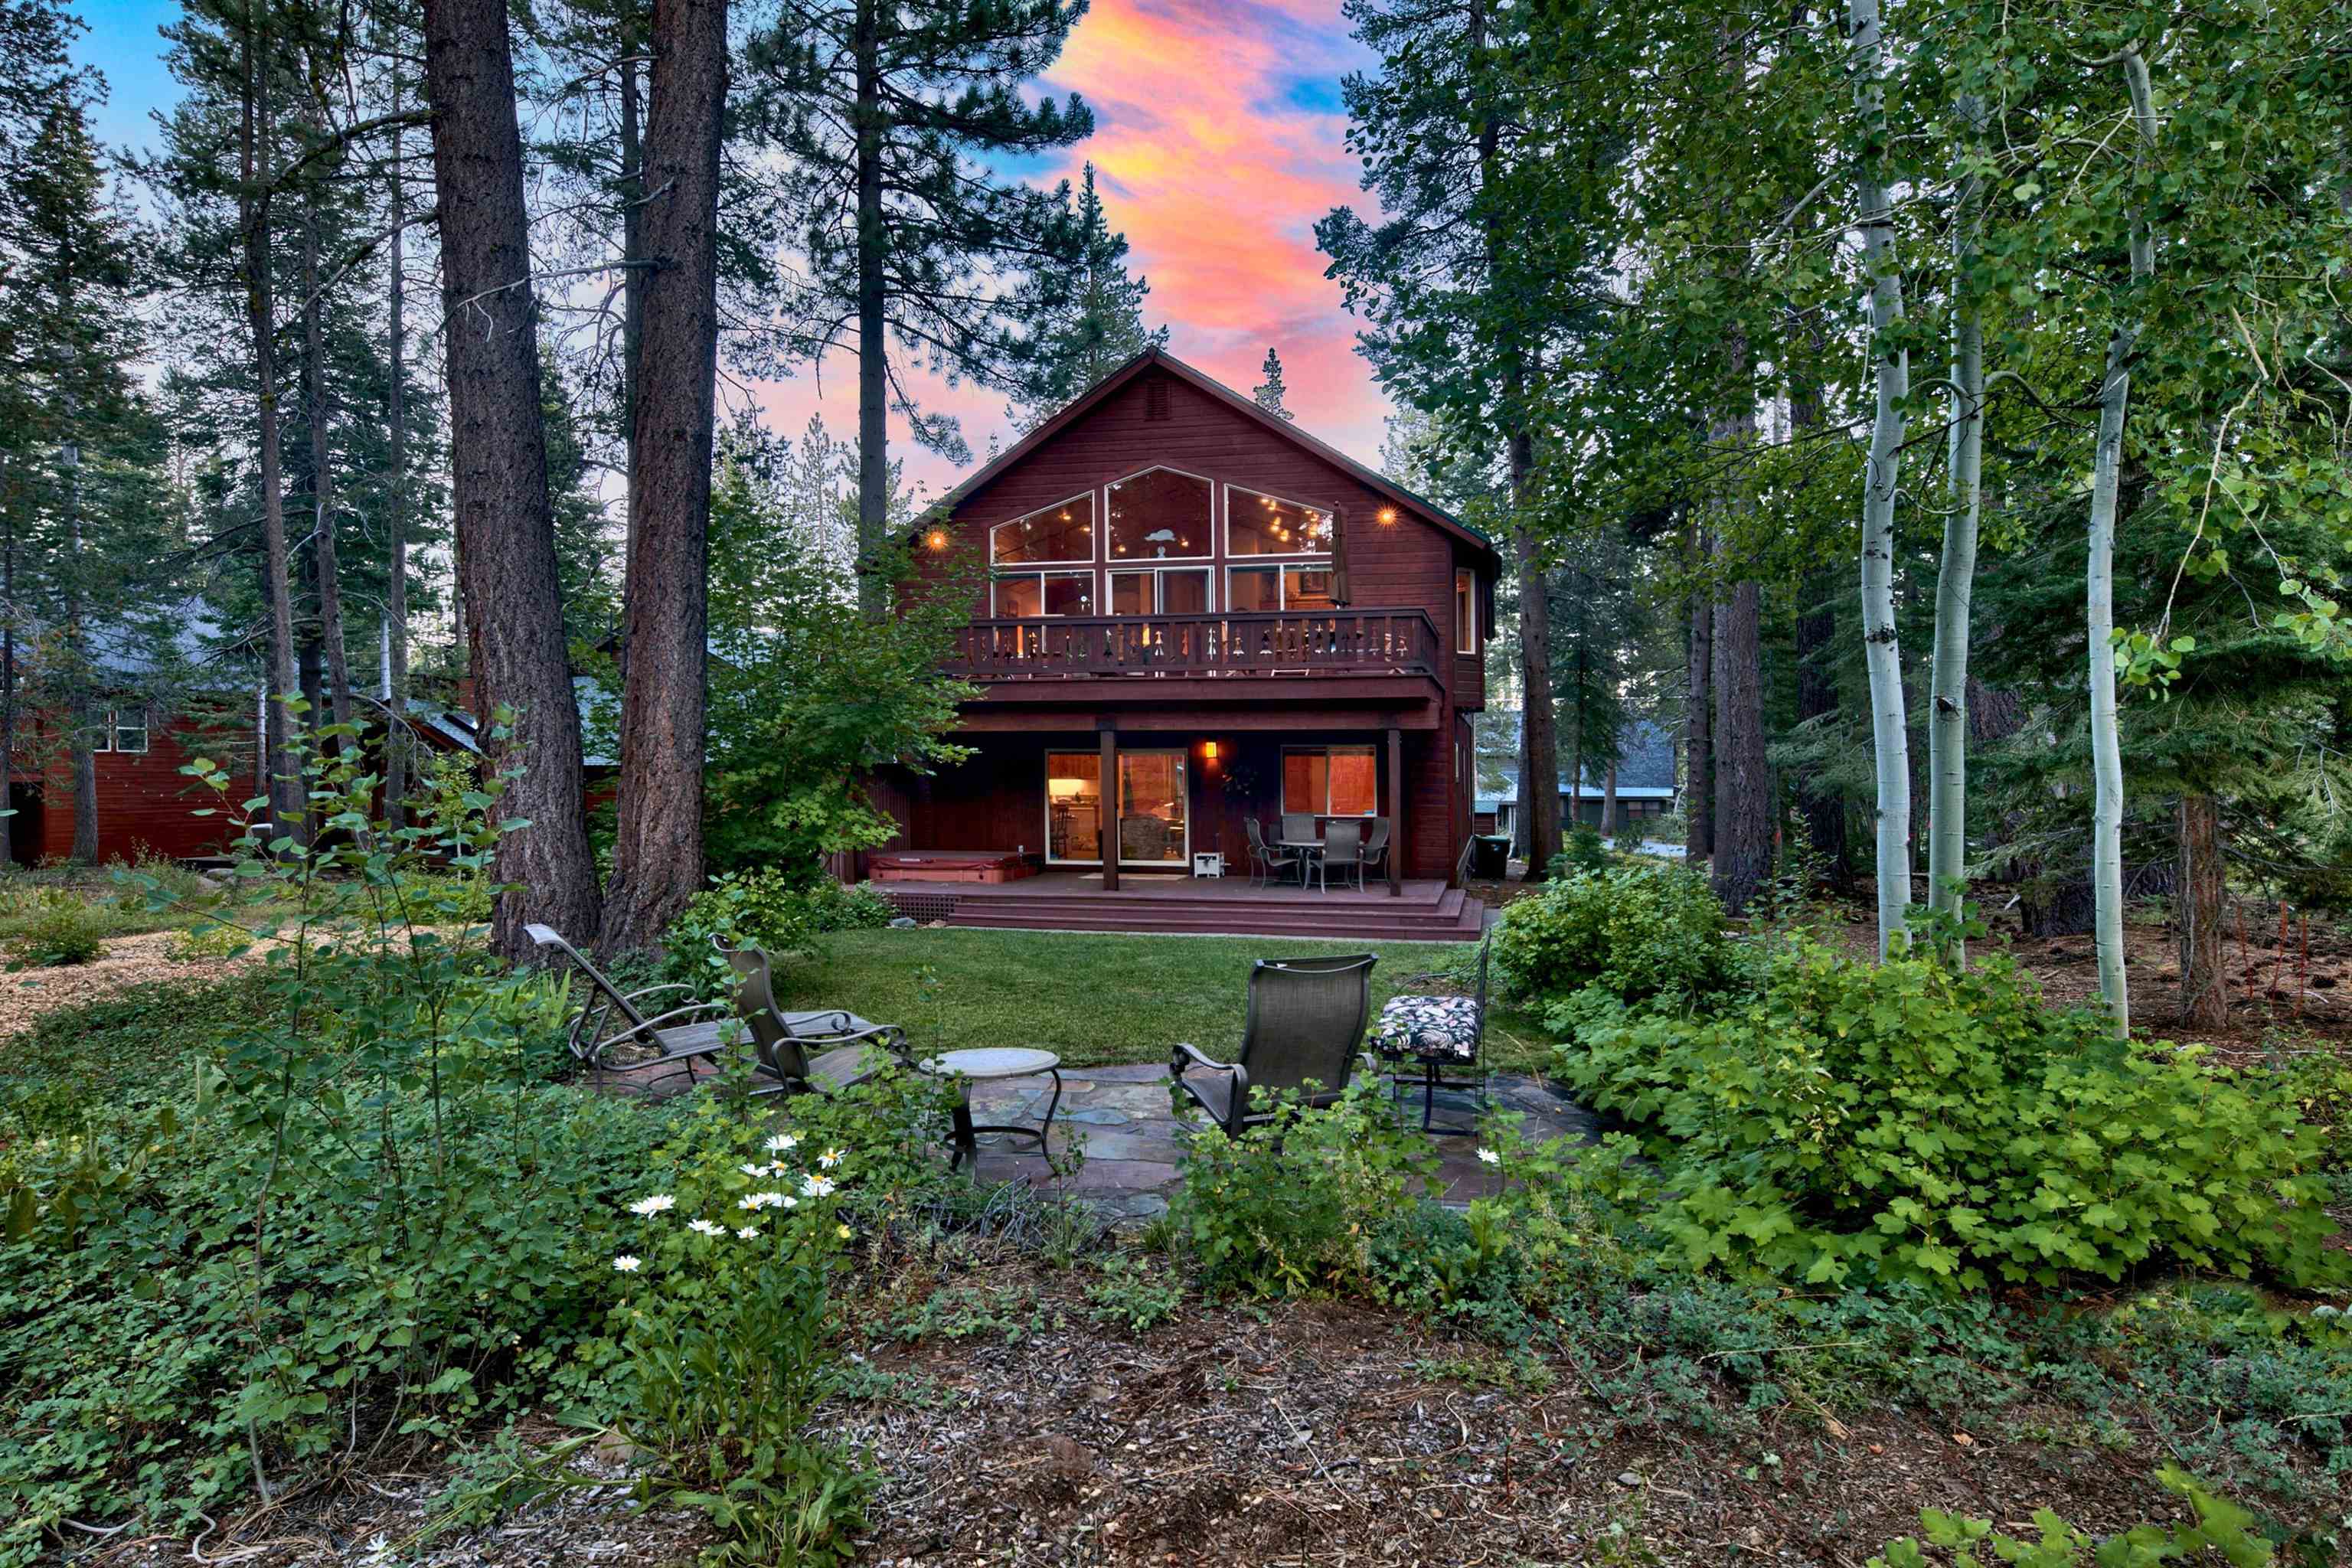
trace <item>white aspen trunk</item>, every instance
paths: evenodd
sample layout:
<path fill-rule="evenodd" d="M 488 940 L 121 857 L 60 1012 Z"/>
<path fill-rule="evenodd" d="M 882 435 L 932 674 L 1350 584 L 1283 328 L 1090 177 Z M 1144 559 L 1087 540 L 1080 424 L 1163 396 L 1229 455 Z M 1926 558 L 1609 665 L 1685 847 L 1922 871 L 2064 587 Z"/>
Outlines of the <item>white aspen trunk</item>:
<path fill-rule="evenodd" d="M 1880 954 L 1904 931 L 1910 889 L 1910 767 L 1906 702 L 1895 614 L 1893 526 L 1906 418 L 1900 404 L 1907 391 L 1907 356 L 1882 349 L 1905 312 L 1895 247 L 1894 217 L 1882 168 L 1885 48 L 1877 0 L 1850 0 L 1849 25 L 1856 63 L 1856 98 L 1865 143 L 1855 172 L 1857 216 L 1870 289 L 1876 402 L 1865 476 L 1861 559 L 1861 603 L 1873 727 L 1876 793 L 1875 866 Z"/>
<path fill-rule="evenodd" d="M 1980 519 L 1984 383 L 1980 306 L 1966 276 L 1975 254 L 1981 220 L 1982 179 L 1971 170 L 1959 183 L 1953 234 L 1955 325 L 1952 374 L 1954 414 L 1950 435 L 1950 500 L 1940 556 L 1931 673 L 1929 742 L 1929 906 L 1956 916 L 1963 910 L 1965 891 L 1968 710 L 1967 689 L 1972 593 Z M 1963 94 L 1958 110 L 1969 131 L 1969 152 L 1974 153 L 1984 125 L 1982 100 Z M 1958 963 L 1965 954 L 1956 937 L 1950 956 Z"/>
<path fill-rule="evenodd" d="M 2115 664 L 2112 571 L 2122 448 L 2129 402 L 2129 363 L 2136 348 L 2137 324 L 2127 312 L 2119 316 L 2111 334 L 2101 390 L 2087 540 L 2086 623 L 2094 789 L 2093 870 L 2095 945 L 2101 993 L 2118 1039 L 2129 1034 L 2130 1005 L 2125 963 L 2121 845 L 2124 786 Z M 2140 159 L 2154 148 L 2156 132 L 2152 90 L 2146 61 L 2136 50 L 2126 50 L 2121 61 L 2128 88 Z M 2135 285 L 2153 274 L 2153 237 L 2143 207 L 2130 222 L 2130 269 Z"/>

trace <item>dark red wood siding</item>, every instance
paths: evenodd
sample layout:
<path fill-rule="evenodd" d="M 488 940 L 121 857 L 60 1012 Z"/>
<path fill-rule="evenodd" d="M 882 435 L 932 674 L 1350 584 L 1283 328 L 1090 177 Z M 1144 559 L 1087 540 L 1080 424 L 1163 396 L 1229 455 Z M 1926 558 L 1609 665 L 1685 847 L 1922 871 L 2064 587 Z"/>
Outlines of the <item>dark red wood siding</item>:
<path fill-rule="evenodd" d="M 219 854 L 238 830 L 222 798 L 179 771 L 200 753 L 226 767 L 235 782 L 226 799 L 232 807 L 253 794 L 254 750 L 250 733 L 180 715 L 152 714 L 145 752 L 100 752 L 95 755 L 100 860 L 135 861 L 142 853 L 183 859 Z M 70 763 L 54 726 L 37 717 L 18 754 L 38 761 L 38 765 L 20 765 L 11 780 L 10 800 L 22 816 L 36 816 L 10 833 L 13 854 L 17 859 L 65 858 L 74 847 L 74 795 Z"/>

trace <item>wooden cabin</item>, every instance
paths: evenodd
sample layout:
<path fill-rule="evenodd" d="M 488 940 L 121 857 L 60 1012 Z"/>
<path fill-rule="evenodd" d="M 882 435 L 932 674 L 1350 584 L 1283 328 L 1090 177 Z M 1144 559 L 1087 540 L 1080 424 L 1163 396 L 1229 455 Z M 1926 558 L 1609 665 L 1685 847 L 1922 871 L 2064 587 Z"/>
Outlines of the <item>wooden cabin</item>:
<path fill-rule="evenodd" d="M 900 838 L 865 867 L 883 887 L 945 884 L 964 889 L 948 904 L 917 909 L 966 923 L 1062 925 L 1084 929 L 1325 931 L 1371 935 L 1475 935 L 1480 913 L 1465 906 L 1455 874 L 1476 789 L 1470 715 L 1485 706 L 1483 646 L 1491 633 L 1497 552 L 1479 531 L 1162 351 L 1129 362 L 958 488 L 909 543 L 919 554 L 971 547 L 987 560 L 990 577 L 955 653 L 956 669 L 981 687 L 953 738 L 975 749 L 971 760 L 940 775 L 886 778 L 881 795 L 903 826 Z M 1350 893 L 1276 895 L 1248 893 L 1248 818 L 1275 833 L 1284 812 L 1391 823 L 1392 851 L 1381 880 Z"/>

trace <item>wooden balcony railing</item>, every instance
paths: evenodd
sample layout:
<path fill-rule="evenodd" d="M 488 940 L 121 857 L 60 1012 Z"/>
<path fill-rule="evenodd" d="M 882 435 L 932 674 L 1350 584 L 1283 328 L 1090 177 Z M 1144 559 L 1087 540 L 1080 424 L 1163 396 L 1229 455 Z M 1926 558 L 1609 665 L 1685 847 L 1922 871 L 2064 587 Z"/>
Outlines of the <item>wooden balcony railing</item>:
<path fill-rule="evenodd" d="M 972 679 L 990 680 L 1128 675 L 1186 676 L 1436 674 L 1444 651 L 1434 624 L 1425 610 L 1400 609 L 974 620 L 961 634 L 949 668 Z"/>

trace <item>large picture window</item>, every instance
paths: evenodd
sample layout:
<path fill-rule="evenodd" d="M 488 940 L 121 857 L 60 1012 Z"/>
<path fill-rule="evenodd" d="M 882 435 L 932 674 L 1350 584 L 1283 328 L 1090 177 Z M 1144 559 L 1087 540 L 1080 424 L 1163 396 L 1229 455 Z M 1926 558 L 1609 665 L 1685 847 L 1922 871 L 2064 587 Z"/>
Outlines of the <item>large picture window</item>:
<path fill-rule="evenodd" d="M 1090 563 L 1095 559 L 1094 542 L 1095 501 L 1092 492 L 1088 492 L 992 527 L 990 531 L 991 559 L 994 564 Z"/>
<path fill-rule="evenodd" d="M 1336 608 L 1334 573 L 1328 564 L 1293 563 L 1281 565 L 1237 566 L 1229 570 L 1227 608 L 1233 611 L 1325 611 Z"/>
<path fill-rule="evenodd" d="M 1226 487 L 1227 552 L 1231 556 L 1329 554 L 1333 550 L 1334 521 L 1329 510 L 1232 486 Z"/>
<path fill-rule="evenodd" d="M 1110 615 L 1189 615 L 1208 613 L 1210 572 L 1205 566 L 1138 571 L 1114 570 L 1108 574 Z"/>
<path fill-rule="evenodd" d="M 1283 811 L 1328 816 L 1371 816 L 1377 812 L 1376 751 L 1371 745 L 1340 745 L 1325 747 L 1289 747 L 1283 753 Z"/>
<path fill-rule="evenodd" d="M 997 617 L 1016 618 L 1091 616 L 1094 612 L 1094 574 L 1090 571 L 1003 574 L 992 584 L 992 614 Z"/>
<path fill-rule="evenodd" d="M 1157 468 L 1109 485 L 1107 489 L 1108 558 L 1114 564 L 1124 561 L 1210 557 L 1213 544 L 1213 495 L 1210 481 L 1167 468 Z"/>

